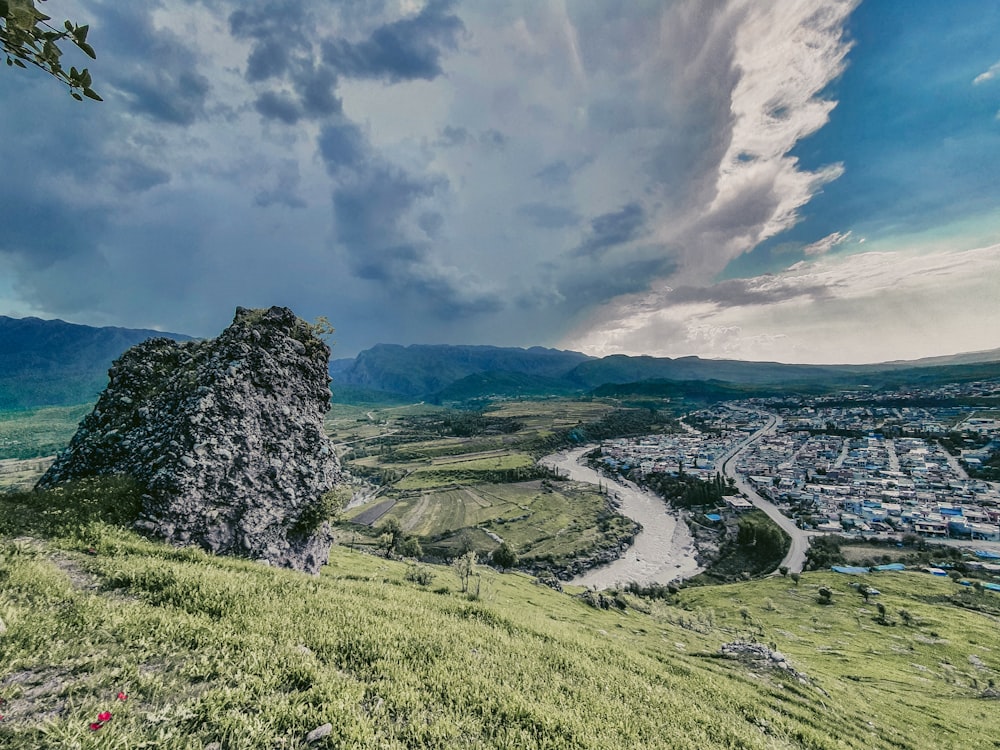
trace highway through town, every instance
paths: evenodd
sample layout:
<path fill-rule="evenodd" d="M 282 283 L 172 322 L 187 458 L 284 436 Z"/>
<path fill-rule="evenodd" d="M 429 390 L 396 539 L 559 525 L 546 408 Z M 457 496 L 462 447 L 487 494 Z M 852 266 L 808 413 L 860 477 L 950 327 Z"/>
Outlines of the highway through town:
<path fill-rule="evenodd" d="M 724 475 L 733 479 L 738 490 L 756 507 L 764 512 L 790 536 L 791 542 L 788 552 L 780 564 L 795 572 L 801 572 L 805 564 L 806 552 L 809 546 L 809 538 L 806 532 L 801 529 L 772 503 L 758 494 L 746 479 L 732 469 L 734 459 L 766 435 L 773 434 L 783 421 L 780 416 L 767 412 L 757 411 L 753 412 L 767 417 L 767 424 L 746 438 L 719 459 L 716 466 Z"/>

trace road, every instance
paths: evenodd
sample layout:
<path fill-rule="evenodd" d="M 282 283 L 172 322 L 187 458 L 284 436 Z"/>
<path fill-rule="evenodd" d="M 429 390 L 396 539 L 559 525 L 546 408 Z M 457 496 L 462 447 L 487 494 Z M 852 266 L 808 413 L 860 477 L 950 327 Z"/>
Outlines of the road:
<path fill-rule="evenodd" d="M 584 454 L 596 447 L 591 445 L 551 455 L 541 459 L 540 463 L 557 468 L 571 479 L 596 485 L 603 484 L 620 501 L 619 512 L 643 525 L 643 529 L 622 557 L 606 565 L 592 569 L 572 580 L 571 584 L 600 588 L 607 588 L 633 581 L 641 585 L 662 584 L 693 576 L 702 571 L 695 558 L 696 549 L 689 529 L 676 512 L 672 512 L 660 497 L 629 482 L 615 481 L 578 462 Z"/>
<path fill-rule="evenodd" d="M 795 572 L 801 572 L 804 566 L 809 542 L 809 536 L 772 503 L 758 494 L 746 480 L 732 469 L 733 460 L 765 435 L 773 434 L 782 422 L 780 417 L 772 413 L 758 411 L 757 413 L 768 417 L 768 423 L 745 439 L 721 458 L 719 462 L 723 474 L 734 479 L 736 486 L 752 504 L 765 513 L 791 537 L 790 549 L 780 564 Z"/>

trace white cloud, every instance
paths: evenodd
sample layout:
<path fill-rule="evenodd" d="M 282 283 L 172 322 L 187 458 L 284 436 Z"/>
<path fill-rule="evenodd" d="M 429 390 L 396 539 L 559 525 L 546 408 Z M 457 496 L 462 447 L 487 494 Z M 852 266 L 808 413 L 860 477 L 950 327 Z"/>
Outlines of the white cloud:
<path fill-rule="evenodd" d="M 763 304 L 721 304 L 717 301 L 673 304 L 669 287 L 632 300 L 625 315 L 618 309 L 601 324 L 567 338 L 561 345 L 594 354 L 643 353 L 671 356 L 699 355 L 708 357 L 810 363 L 878 362 L 1000 347 L 1000 333 L 992 323 L 1000 318 L 1000 243 L 972 250 L 916 253 L 906 250 L 825 257 L 811 264 L 799 262 L 777 275 L 744 280 L 746 288 L 785 287 L 784 299 Z"/>
<path fill-rule="evenodd" d="M 835 247 L 847 241 L 852 235 L 851 230 L 845 233 L 835 232 L 803 248 L 803 254 L 807 256 L 816 256 L 825 254 Z M 864 242 L 863 239 L 858 242 Z"/>
<path fill-rule="evenodd" d="M 990 68 L 977 76 L 973 81 L 973 85 L 979 85 L 997 78 L 1000 73 L 1000 61 L 996 62 Z"/>

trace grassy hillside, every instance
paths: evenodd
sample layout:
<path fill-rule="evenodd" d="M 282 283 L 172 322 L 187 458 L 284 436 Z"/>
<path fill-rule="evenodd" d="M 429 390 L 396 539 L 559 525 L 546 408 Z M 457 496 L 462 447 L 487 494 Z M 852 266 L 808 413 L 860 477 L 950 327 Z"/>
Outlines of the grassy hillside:
<path fill-rule="evenodd" d="M 432 568 L 433 581 L 424 586 L 406 580 L 410 565 L 337 549 L 320 578 L 147 542 L 121 527 L 135 509 L 134 493 L 121 484 L 86 486 L 45 495 L 0 497 L 0 615 L 7 629 L 0 637 L 0 745 L 13 749 L 47 747 L 114 748 L 303 748 L 307 732 L 329 722 L 332 733 L 309 747 L 366 748 L 866 748 L 994 748 L 1000 717 L 987 685 L 999 669 L 994 620 L 936 601 L 954 583 L 904 575 L 876 581 L 889 608 L 912 611 L 912 625 L 877 626 L 859 596 L 828 574 L 806 574 L 797 587 L 785 579 L 683 591 L 680 605 L 629 598 L 626 609 L 599 610 L 519 576 L 479 569 L 479 598 L 463 595 L 450 569 Z M 780 647 L 796 672 L 719 657 L 721 644 L 751 636 Z M 820 583 L 836 588 L 833 605 L 820 606 L 814 597 Z M 103 711 L 111 718 L 92 731 Z"/>

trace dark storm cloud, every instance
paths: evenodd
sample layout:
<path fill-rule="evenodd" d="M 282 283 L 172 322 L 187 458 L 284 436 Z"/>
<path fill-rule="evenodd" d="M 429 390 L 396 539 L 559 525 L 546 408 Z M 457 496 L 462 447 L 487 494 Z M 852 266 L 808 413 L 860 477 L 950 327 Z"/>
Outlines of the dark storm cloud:
<path fill-rule="evenodd" d="M 565 206 L 539 202 L 520 205 L 516 211 L 531 224 L 539 228 L 548 229 L 559 229 L 577 225 L 580 221 L 580 216 L 572 209 Z"/>
<path fill-rule="evenodd" d="M 266 91 L 259 95 L 254 104 L 255 110 L 266 119 L 277 120 L 289 125 L 297 123 L 303 116 L 302 108 L 294 98 L 283 92 Z"/>
<path fill-rule="evenodd" d="M 568 278 L 561 286 L 568 308 L 574 312 L 600 304 L 615 297 L 647 290 L 652 279 L 660 278 L 674 270 L 673 260 L 667 258 L 658 257 L 631 260 L 602 269 L 601 274 L 581 274 Z"/>
<path fill-rule="evenodd" d="M 135 159 L 124 158 L 115 161 L 108 166 L 109 178 L 112 185 L 123 193 L 134 193 L 143 192 L 170 181 L 170 172 Z"/>
<path fill-rule="evenodd" d="M 592 220 L 589 235 L 572 253 L 577 256 L 599 256 L 609 249 L 632 241 L 641 235 L 647 217 L 642 206 L 636 202 L 630 202 L 617 211 L 599 215 Z"/>
<path fill-rule="evenodd" d="M 274 205 L 280 205 L 290 208 L 300 209 L 307 206 L 306 202 L 298 194 L 300 175 L 297 162 L 289 160 L 279 164 L 275 171 L 276 184 L 271 188 L 259 191 L 254 197 L 254 204 L 261 207 L 268 207 Z"/>
<path fill-rule="evenodd" d="M 337 83 L 337 76 L 331 69 L 325 66 L 317 66 L 303 65 L 293 74 L 292 79 L 299 93 L 303 109 L 307 117 L 321 118 L 334 114 L 339 114 L 342 109 L 342 102 L 335 94 Z"/>
<path fill-rule="evenodd" d="M 104 49 L 112 50 L 113 64 L 102 66 L 102 73 L 110 83 L 126 94 L 131 109 L 160 122 L 186 126 L 205 116 L 205 107 L 210 91 L 209 80 L 198 69 L 199 55 L 179 37 L 165 29 L 154 29 L 151 14 L 156 6 L 130 3 L 105 3 L 95 6 L 95 25 L 99 25 Z"/>
<path fill-rule="evenodd" d="M 322 129 L 318 141 L 321 156 L 331 174 L 335 174 L 343 169 L 354 169 L 360 166 L 369 157 L 367 143 L 364 136 L 356 125 L 349 122 L 327 126 Z"/>
<path fill-rule="evenodd" d="M 342 101 L 337 95 L 338 77 L 336 71 L 320 59 L 319 49 L 322 39 L 318 30 L 321 26 L 314 17 L 315 7 L 296 2 L 261 2 L 237 9 L 229 17 L 229 28 L 234 37 L 252 41 L 244 76 L 250 84 L 279 83 L 282 89 L 269 88 L 260 92 L 254 104 L 256 111 L 266 119 L 292 125 L 303 119 L 321 119 L 342 113 Z"/>
<path fill-rule="evenodd" d="M 101 207 L 79 207 L 67 202 L 54 200 L 52 195 L 34 186 L 19 185 L 14 188 L 5 181 L 0 181 L 0 203 L 3 207 L 3 236 L 0 240 L 0 253 L 16 259 L 24 269 L 43 270 L 55 262 L 96 253 L 96 245 L 108 224 L 106 215 Z"/>
<path fill-rule="evenodd" d="M 419 79 L 432 80 L 442 73 L 440 62 L 443 50 L 456 48 L 458 35 L 466 28 L 458 16 L 449 12 L 454 4 L 450 0 L 431 0 L 417 15 L 380 26 L 366 40 L 356 43 L 343 39 L 330 39 L 323 43 L 323 59 L 342 75 L 354 78 L 374 78 L 395 81 Z"/>
<path fill-rule="evenodd" d="M 504 307 L 501 297 L 481 290 L 473 275 L 437 263 L 432 255 L 430 246 L 412 239 L 406 221 L 423 202 L 447 185 L 443 178 L 417 177 L 379 158 L 356 125 L 345 123 L 324 128 L 319 139 L 320 154 L 330 175 L 338 181 L 332 195 L 336 239 L 346 253 L 349 268 L 357 278 L 377 283 L 398 304 L 411 308 L 417 306 L 444 320 L 496 311 Z M 416 223 L 424 232 L 436 231 L 442 218 L 434 212 L 423 211 L 416 218 Z"/>

